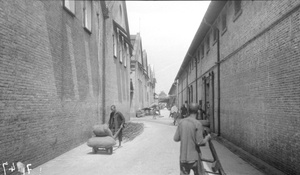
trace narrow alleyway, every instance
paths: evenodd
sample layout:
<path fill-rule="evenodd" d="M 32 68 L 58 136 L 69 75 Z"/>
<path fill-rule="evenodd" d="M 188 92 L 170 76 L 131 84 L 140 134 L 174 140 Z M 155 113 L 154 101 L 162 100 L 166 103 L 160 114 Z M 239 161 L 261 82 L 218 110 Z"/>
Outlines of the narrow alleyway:
<path fill-rule="evenodd" d="M 30 175 L 115 175 L 174 175 L 179 174 L 179 143 L 173 142 L 173 137 L 176 127 L 172 125 L 172 119 L 168 117 L 170 111 L 164 110 L 160 111 L 164 117 L 159 117 L 155 120 L 150 116 L 132 119 L 132 122 L 140 122 L 144 123 L 144 132 L 133 140 L 134 141 L 125 142 L 121 148 L 115 147 L 113 155 L 102 154 L 104 153 L 93 154 L 91 148 L 84 144 L 48 162 L 38 167 L 31 171 Z M 214 141 L 216 149 L 219 154 L 225 170 L 228 175 L 263 175 L 261 173 L 229 151 L 224 147 L 216 142 Z M 203 148 L 202 151 L 205 156 L 210 156 L 209 148 Z M 207 169 L 209 166 L 205 165 Z"/>

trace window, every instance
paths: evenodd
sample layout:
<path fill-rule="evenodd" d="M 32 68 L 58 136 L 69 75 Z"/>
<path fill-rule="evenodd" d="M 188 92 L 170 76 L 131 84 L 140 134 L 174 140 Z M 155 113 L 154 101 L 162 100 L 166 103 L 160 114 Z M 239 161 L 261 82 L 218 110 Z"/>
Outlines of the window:
<path fill-rule="evenodd" d="M 213 41 L 216 42 L 218 37 L 218 28 L 215 27 L 213 31 Z"/>
<path fill-rule="evenodd" d="M 201 54 L 200 50 L 202 49 L 198 49 L 197 52 L 197 56 L 198 64 L 200 62 Z"/>
<path fill-rule="evenodd" d="M 119 6 L 120 12 L 119 10 L 121 20 L 122 18 L 122 6 L 121 5 Z"/>
<path fill-rule="evenodd" d="M 204 45 L 202 43 L 201 48 L 201 60 L 204 56 Z"/>
<path fill-rule="evenodd" d="M 113 35 L 113 55 L 116 59 L 117 57 L 117 48 L 116 37 L 117 36 Z"/>
<path fill-rule="evenodd" d="M 190 87 L 188 85 L 187 90 L 187 101 L 191 102 L 190 101 Z"/>
<path fill-rule="evenodd" d="M 191 61 L 192 69 L 194 69 L 194 59 L 193 57 Z"/>
<path fill-rule="evenodd" d="M 226 13 L 224 12 L 222 15 L 222 19 L 221 17 L 222 21 L 221 19 L 222 23 L 222 33 L 224 33 L 226 31 L 227 27 L 226 17 Z"/>
<path fill-rule="evenodd" d="M 123 38 L 120 34 L 119 39 L 118 45 L 119 47 L 119 60 L 122 64 L 123 60 L 123 47 L 122 49 L 123 43 Z"/>
<path fill-rule="evenodd" d="M 241 7 L 241 0 L 238 0 L 234 1 L 234 12 L 235 10 L 233 21 L 234 21 L 240 16 L 242 12 Z"/>
<path fill-rule="evenodd" d="M 66 9 L 73 14 L 75 14 L 75 1 L 73 0 L 64 0 L 63 3 L 64 8 Z"/>
<path fill-rule="evenodd" d="M 235 15 L 236 15 L 240 12 L 241 8 L 241 0 L 236 0 L 234 1 L 234 5 Z"/>
<path fill-rule="evenodd" d="M 92 2 L 91 0 L 87 0 L 85 1 L 84 2 L 84 10 L 83 8 L 84 14 L 83 12 L 84 16 L 83 20 L 84 22 L 84 28 L 89 32 L 91 32 L 92 24 L 91 26 L 92 20 Z"/>
<path fill-rule="evenodd" d="M 126 53 L 124 63 L 124 67 L 128 66 L 127 65 L 127 61 L 130 60 L 129 55 L 129 48 L 128 44 L 125 44 L 125 49 Z"/>
<path fill-rule="evenodd" d="M 193 102 L 193 86 L 191 84 L 190 91 L 190 103 Z"/>
<path fill-rule="evenodd" d="M 126 46 L 125 41 L 122 45 L 121 48 L 122 46 L 123 52 L 122 50 L 123 55 L 121 56 L 124 58 L 122 58 L 124 62 L 124 67 L 126 67 L 126 63 L 127 59 L 126 57 L 127 53 L 126 47 L 124 46 Z M 124 41 L 124 37 L 123 40 Z"/>
<path fill-rule="evenodd" d="M 207 49 L 206 53 L 208 53 L 210 49 L 210 38 L 209 33 L 206 39 L 206 43 Z"/>
<path fill-rule="evenodd" d="M 142 88 L 142 83 L 140 79 L 138 80 L 139 84 L 139 101 L 142 102 L 142 93 L 143 95 Z"/>

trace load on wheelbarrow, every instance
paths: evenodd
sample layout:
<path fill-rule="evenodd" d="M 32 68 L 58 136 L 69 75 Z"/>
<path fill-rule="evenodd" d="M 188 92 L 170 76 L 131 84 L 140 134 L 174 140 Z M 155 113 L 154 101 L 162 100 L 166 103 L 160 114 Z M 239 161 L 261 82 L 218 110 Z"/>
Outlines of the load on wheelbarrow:
<path fill-rule="evenodd" d="M 107 124 L 101 124 L 99 125 L 95 125 L 93 128 L 93 132 L 95 135 L 95 137 L 93 137 L 88 140 L 87 145 L 92 148 L 93 153 L 98 153 L 96 152 L 100 149 L 105 149 L 105 150 L 108 154 L 112 154 L 113 152 L 113 146 L 116 145 L 116 139 L 121 129 L 121 127 L 113 136 L 111 130 L 109 129 Z"/>

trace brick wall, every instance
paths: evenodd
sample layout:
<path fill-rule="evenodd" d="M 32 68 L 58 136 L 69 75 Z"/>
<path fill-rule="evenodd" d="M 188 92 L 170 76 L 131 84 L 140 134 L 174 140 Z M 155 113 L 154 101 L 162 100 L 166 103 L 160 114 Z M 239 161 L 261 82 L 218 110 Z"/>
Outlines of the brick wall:
<path fill-rule="evenodd" d="M 242 1 L 240 17 L 234 15 L 234 2 L 229 1 L 220 13 L 226 12 L 227 30 L 222 31 L 221 18 L 217 17 L 213 23 L 220 31 L 220 56 L 221 62 L 220 67 L 221 113 L 220 127 L 221 136 L 248 152 L 287 174 L 296 174 L 300 172 L 299 165 L 299 151 L 300 136 L 299 132 L 300 96 L 300 62 L 299 57 L 300 9 L 300 2 L 295 0 L 289 1 Z M 209 94 L 215 93 L 211 100 L 214 106 L 211 114 L 215 117 L 210 118 L 212 131 L 218 133 L 218 107 L 217 54 L 217 46 L 212 39 L 212 29 L 205 34 L 210 34 L 210 48 L 209 53 L 205 44 L 204 56 L 198 64 L 198 90 L 199 100 L 205 100 L 205 90 L 202 78 L 211 78 L 210 74 L 214 73 L 214 80 L 208 79 L 210 86 L 214 83 L 213 90 Z M 186 91 L 181 91 L 187 88 L 186 77 L 186 70 L 179 77 L 180 104 L 186 100 Z M 188 86 L 192 85 L 196 78 L 195 73 L 189 73 Z M 193 53 L 188 53 L 198 57 L 197 48 Z M 198 47 L 206 41 L 205 36 Z M 189 64 L 184 69 L 189 70 Z"/>
<path fill-rule="evenodd" d="M 92 33 L 87 33 L 82 26 L 82 2 L 76 2 L 76 12 L 75 16 L 70 15 L 62 6 L 62 1 L 40 1 L 28 0 L 24 1 L 13 0 L 0 2 L 0 82 L 0 162 L 16 163 L 20 161 L 26 164 L 32 164 L 31 169 L 85 142 L 91 135 L 91 127 L 96 123 L 101 123 L 101 87 L 101 69 L 102 65 L 99 58 L 102 54 L 97 42 L 98 34 L 96 13 L 100 14 L 100 22 L 102 22 L 102 14 L 99 2 L 94 2 Z M 4 172 L 0 166 L 0 172 Z"/>
<path fill-rule="evenodd" d="M 300 151 L 299 147 L 300 139 L 299 131 L 300 127 L 299 123 L 300 105 L 300 85 L 299 34 L 300 12 L 299 7 L 290 13 L 288 12 L 299 5 L 299 1 L 263 1 L 255 2 L 247 1 L 242 3 L 242 15 L 233 23 L 233 6 L 227 6 L 228 16 L 228 28 L 221 39 L 221 55 L 224 61 L 221 65 L 221 130 L 222 136 L 251 154 L 263 160 L 278 169 L 288 174 L 296 174 L 300 172 L 299 165 L 300 161 L 299 156 Z M 235 42 L 228 42 L 229 39 Z"/>

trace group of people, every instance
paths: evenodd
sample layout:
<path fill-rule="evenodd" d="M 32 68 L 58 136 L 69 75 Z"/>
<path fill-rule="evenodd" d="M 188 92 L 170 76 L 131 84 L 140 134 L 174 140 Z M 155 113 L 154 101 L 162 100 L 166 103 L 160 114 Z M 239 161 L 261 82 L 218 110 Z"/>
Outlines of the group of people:
<path fill-rule="evenodd" d="M 186 116 L 187 112 L 187 107 L 186 106 L 188 105 L 185 104 L 184 103 L 180 109 L 180 111 L 178 111 L 178 109 L 176 105 L 173 105 L 170 111 L 170 113 L 169 117 L 175 118 L 173 117 L 175 117 L 174 114 L 175 116 L 178 112 L 181 116 L 181 118 L 184 118 Z"/>
<path fill-rule="evenodd" d="M 178 124 L 178 121 L 181 119 L 186 118 L 189 114 L 189 106 L 187 102 L 186 100 L 185 102 L 181 107 L 179 111 L 176 105 L 172 106 L 172 108 L 171 108 L 169 117 L 172 117 L 174 119 L 173 122 L 174 125 Z M 203 114 L 205 114 L 205 113 L 198 104 L 198 108 L 196 118 L 198 118 L 198 116 L 199 112 Z"/>

